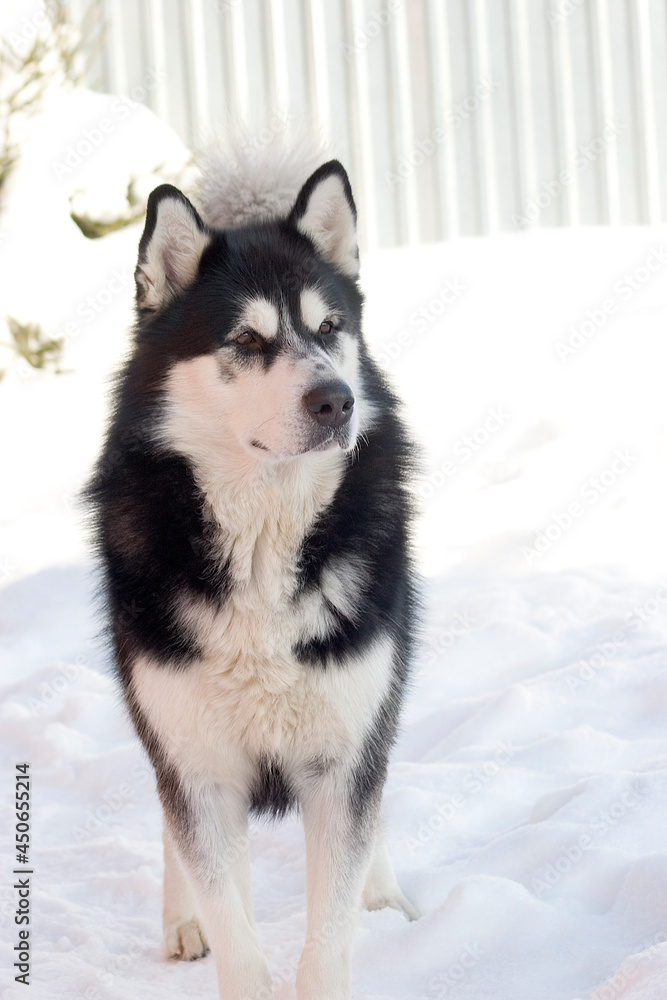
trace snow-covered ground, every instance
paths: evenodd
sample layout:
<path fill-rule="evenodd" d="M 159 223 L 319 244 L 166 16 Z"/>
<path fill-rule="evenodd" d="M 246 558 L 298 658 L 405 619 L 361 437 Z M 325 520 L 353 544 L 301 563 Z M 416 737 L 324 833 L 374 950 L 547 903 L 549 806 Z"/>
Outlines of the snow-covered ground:
<path fill-rule="evenodd" d="M 364 262 L 368 335 L 403 396 L 423 450 L 423 516 L 418 538 L 428 602 L 421 653 L 385 796 L 388 843 L 403 888 L 424 913 L 413 925 L 394 912 L 361 913 L 354 958 L 354 997 L 367 1000 L 664 1000 L 667 994 L 667 544 L 665 535 L 667 230 L 638 228 L 535 232 L 383 252 Z M 54 109 L 50 129 L 28 150 L 8 212 L 0 218 L 1 313 L 40 321 L 52 334 L 69 334 L 63 374 L 33 374 L 15 363 L 0 385 L 0 535 L 3 793 L 9 804 L 15 762 L 31 764 L 33 813 L 32 997 L 122 1000 L 217 996 L 213 961 L 172 965 L 160 955 L 161 822 L 152 774 L 122 711 L 94 610 L 95 572 L 75 498 L 100 445 L 109 373 L 126 348 L 138 227 L 88 242 L 69 219 L 68 199 L 83 173 L 55 179 L 52 163 L 72 140 L 57 121 L 98 122 L 101 108 L 80 97 L 86 113 Z M 259 936 L 275 976 L 277 999 L 294 998 L 294 971 L 305 929 L 303 841 L 299 821 L 253 827 L 252 860 Z M 15 959 L 14 810 L 2 809 L 1 954 L 6 971 Z M 173 140 L 161 126 L 143 116 L 125 155 L 152 144 L 157 162 Z M 104 176 L 106 143 L 88 157 L 88 187 Z M 7 1000 L 23 997 L 25 988 L 4 971 Z"/>

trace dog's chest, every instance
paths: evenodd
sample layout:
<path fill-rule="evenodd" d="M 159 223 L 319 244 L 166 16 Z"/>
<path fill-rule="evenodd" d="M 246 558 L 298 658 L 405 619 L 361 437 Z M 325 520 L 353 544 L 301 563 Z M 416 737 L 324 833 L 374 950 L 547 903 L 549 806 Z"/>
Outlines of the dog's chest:
<path fill-rule="evenodd" d="M 256 538 L 246 580 L 236 583 L 221 608 L 214 609 L 204 601 L 184 603 L 182 613 L 203 652 L 201 659 L 178 673 L 141 663 L 135 667 L 136 690 L 155 727 L 181 760 L 198 772 L 217 773 L 239 752 L 244 760 L 266 755 L 292 763 L 346 757 L 355 752 L 389 687 L 394 647 L 386 636 L 346 663 L 333 663 L 327 668 L 301 663 L 294 652 L 299 641 L 324 640 L 335 630 L 337 615 L 353 615 L 353 595 L 362 570 L 349 560 L 331 558 L 324 567 L 319 585 L 299 593 L 297 585 L 298 550 L 269 532 Z"/>
<path fill-rule="evenodd" d="M 354 756 L 389 687 L 393 661 L 393 643 L 383 635 L 368 649 L 325 667 L 301 663 L 293 650 L 301 638 L 325 637 L 331 627 L 331 606 L 320 588 L 298 597 L 272 579 L 268 589 L 253 585 L 235 592 L 221 610 L 215 613 L 200 608 L 197 617 L 205 655 L 185 669 L 177 672 L 140 662 L 135 668 L 136 690 L 154 725 L 183 765 L 211 777 L 224 771 L 233 760 L 242 769 L 244 763 L 264 755 L 299 767 L 315 759 L 340 759 Z M 272 603 L 266 600 L 270 592 L 277 598 Z"/>
<path fill-rule="evenodd" d="M 298 583 L 302 547 L 317 518 L 331 501 L 342 476 L 341 460 L 311 468 L 310 475 L 296 475 L 293 470 L 261 480 L 247 481 L 235 492 L 226 484 L 219 486 L 209 478 L 205 489 L 219 560 L 228 567 L 229 586 L 220 607 L 184 598 L 181 612 L 197 645 L 238 677 L 262 678 L 270 690 L 290 681 L 296 662 L 292 651 L 299 643 L 327 636 L 335 625 L 335 615 L 350 604 L 339 576 L 335 554 L 322 567 L 321 584 L 300 593 Z"/>
<path fill-rule="evenodd" d="M 357 558 L 344 558 L 333 551 L 323 564 L 318 583 L 301 592 L 298 586 L 299 559 L 304 537 L 340 482 L 341 464 L 330 470 L 320 462 L 320 476 L 305 483 L 303 478 L 274 484 L 282 488 L 239 493 L 235 501 L 227 488 L 217 494 L 210 479 L 205 491 L 220 529 L 221 556 L 230 566 L 230 588 L 219 608 L 202 599 L 183 596 L 180 608 L 181 626 L 186 627 L 202 651 L 200 659 L 178 672 L 142 661 L 135 666 L 135 690 L 155 729 L 180 761 L 196 771 L 215 775 L 236 759 L 238 766 L 260 754 L 295 763 L 354 754 L 389 687 L 394 648 L 386 635 L 359 654 L 326 667 L 301 663 L 294 650 L 315 639 L 324 644 L 334 633 L 341 617 L 353 618 L 365 565 Z"/>

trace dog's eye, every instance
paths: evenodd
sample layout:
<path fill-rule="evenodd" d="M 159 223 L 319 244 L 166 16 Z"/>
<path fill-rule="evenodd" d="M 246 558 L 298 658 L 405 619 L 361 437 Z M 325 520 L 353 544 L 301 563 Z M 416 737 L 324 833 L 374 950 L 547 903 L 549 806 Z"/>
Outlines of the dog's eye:
<path fill-rule="evenodd" d="M 319 333 L 323 335 L 330 334 L 334 329 L 332 321 L 325 321 L 321 323 L 319 329 Z"/>
<path fill-rule="evenodd" d="M 256 335 L 253 331 L 246 330 L 239 334 L 235 339 L 236 343 L 242 346 L 247 346 L 253 344 L 258 344 L 258 339 Z"/>

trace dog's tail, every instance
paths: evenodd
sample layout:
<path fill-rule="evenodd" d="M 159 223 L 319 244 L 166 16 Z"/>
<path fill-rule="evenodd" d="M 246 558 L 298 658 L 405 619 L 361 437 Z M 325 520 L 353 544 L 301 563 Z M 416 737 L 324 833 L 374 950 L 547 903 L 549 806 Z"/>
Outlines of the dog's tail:
<path fill-rule="evenodd" d="M 215 228 L 237 228 L 249 223 L 283 217 L 288 214 L 302 185 L 311 173 L 330 156 L 327 142 L 313 129 L 297 128 L 288 113 L 275 113 L 265 127 L 256 132 L 237 122 L 224 129 L 224 135 L 216 136 L 197 158 L 199 178 L 196 202 L 204 220 Z"/>

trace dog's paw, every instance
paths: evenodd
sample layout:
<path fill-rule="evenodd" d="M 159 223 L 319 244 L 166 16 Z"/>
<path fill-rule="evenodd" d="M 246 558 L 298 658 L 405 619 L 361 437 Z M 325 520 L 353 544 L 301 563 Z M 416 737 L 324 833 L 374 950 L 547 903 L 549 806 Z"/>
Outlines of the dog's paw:
<path fill-rule="evenodd" d="M 164 946 L 166 956 L 171 959 L 185 961 L 192 961 L 204 957 L 209 951 L 209 945 L 204 931 L 196 919 L 192 919 L 185 922 L 164 927 Z"/>
<path fill-rule="evenodd" d="M 419 919 L 421 914 L 413 904 L 404 896 L 402 892 L 398 891 L 390 894 L 372 894 L 365 893 L 363 901 L 365 908 L 370 911 L 377 910 L 389 907 L 403 913 L 406 918 L 411 921 Z"/>
<path fill-rule="evenodd" d="M 389 905 L 403 913 L 406 918 L 410 921 L 418 920 L 422 915 L 420 911 L 402 894 L 401 894 L 400 898 L 394 902 L 390 902 Z"/>

